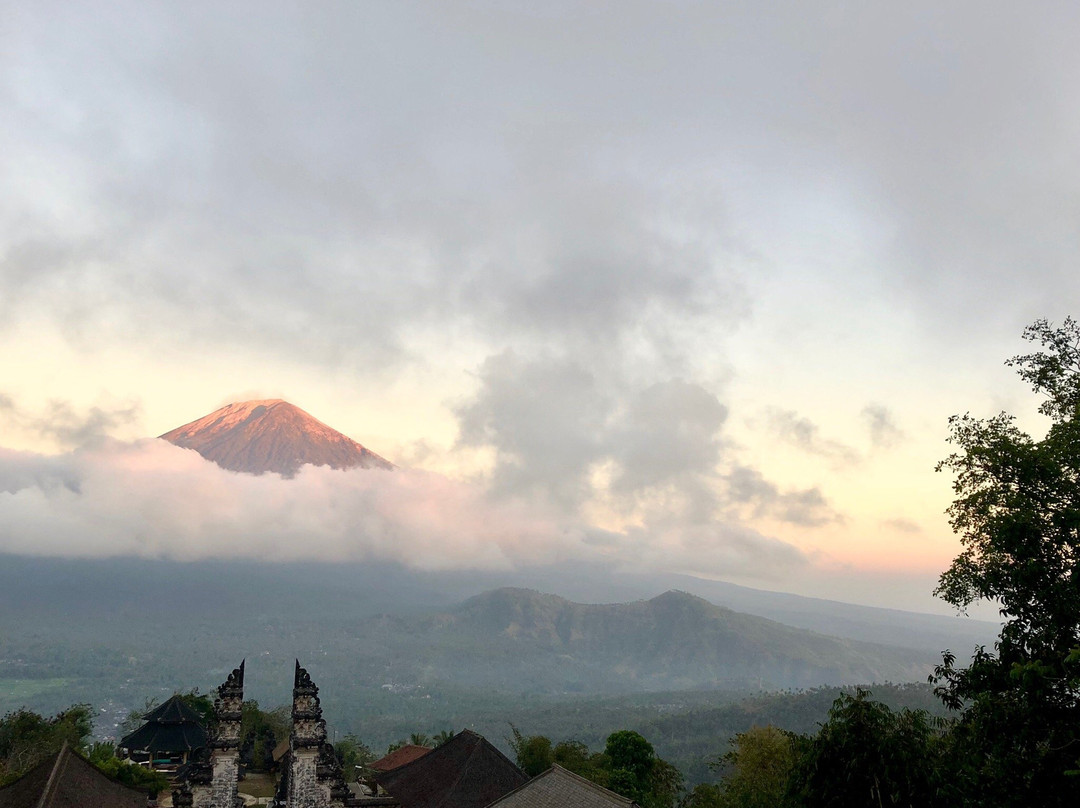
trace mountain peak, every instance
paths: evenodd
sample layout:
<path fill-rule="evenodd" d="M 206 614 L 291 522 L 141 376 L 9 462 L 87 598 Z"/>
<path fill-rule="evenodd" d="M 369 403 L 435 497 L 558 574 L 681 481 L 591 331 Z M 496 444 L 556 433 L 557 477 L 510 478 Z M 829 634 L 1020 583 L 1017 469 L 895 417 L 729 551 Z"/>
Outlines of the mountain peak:
<path fill-rule="evenodd" d="M 255 474 L 274 472 L 291 478 L 304 464 L 325 465 L 336 469 L 367 468 L 394 469 L 393 464 L 283 399 L 265 399 L 232 403 L 194 421 L 159 436 L 180 447 L 192 449 L 226 469 Z"/>

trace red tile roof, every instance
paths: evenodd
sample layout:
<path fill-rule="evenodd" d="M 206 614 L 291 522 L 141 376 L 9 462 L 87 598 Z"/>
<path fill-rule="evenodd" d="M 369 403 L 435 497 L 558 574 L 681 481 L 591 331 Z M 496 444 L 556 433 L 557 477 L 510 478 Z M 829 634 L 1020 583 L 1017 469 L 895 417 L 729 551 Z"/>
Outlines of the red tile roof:
<path fill-rule="evenodd" d="M 370 768 L 381 772 L 390 771 L 418 759 L 431 751 L 430 747 L 407 744 L 393 751 L 371 764 Z"/>

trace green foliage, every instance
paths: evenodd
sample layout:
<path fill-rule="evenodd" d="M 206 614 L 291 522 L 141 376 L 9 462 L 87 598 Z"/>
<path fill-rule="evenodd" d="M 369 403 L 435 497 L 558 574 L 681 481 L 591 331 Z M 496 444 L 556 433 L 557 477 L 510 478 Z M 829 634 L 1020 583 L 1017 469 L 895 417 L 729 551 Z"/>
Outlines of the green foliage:
<path fill-rule="evenodd" d="M 713 764 L 714 768 L 727 769 L 728 773 L 714 795 L 706 789 L 698 798 L 706 806 L 715 795 L 716 805 L 733 808 L 777 808 L 794 804 L 788 796 L 790 780 L 797 761 L 796 750 L 796 736 L 772 726 L 760 727 L 756 726 L 745 732 L 737 734 L 732 741 L 732 749 Z"/>
<path fill-rule="evenodd" d="M 168 790 L 170 786 L 170 780 L 164 774 L 145 767 L 123 761 L 114 756 L 97 762 L 92 761 L 97 768 L 108 776 L 126 785 L 155 794 Z"/>
<path fill-rule="evenodd" d="M 34 712 L 24 709 L 9 713 L 0 720 L 0 785 L 12 781 L 44 759 L 60 750 L 66 741 L 75 751 L 82 751 L 92 731 L 92 715 L 89 705 L 82 704 L 72 706 L 50 718 L 46 718 Z"/>
<path fill-rule="evenodd" d="M 806 808 L 845 808 L 849 806 L 932 806 L 938 804 L 938 780 L 939 770 L 935 722 L 925 712 L 906 710 L 894 712 L 884 705 L 869 698 L 869 692 L 859 689 L 855 696 L 843 695 L 837 699 L 827 721 L 817 735 L 796 743 L 797 768 L 793 775 L 793 788 Z"/>
<path fill-rule="evenodd" d="M 248 700 L 242 703 L 241 716 L 241 758 L 244 764 L 253 771 L 262 772 L 269 770 L 273 762 L 272 754 L 275 747 L 282 741 L 287 739 L 291 730 L 291 708 L 287 706 L 280 706 L 268 712 L 261 709 L 257 701 Z"/>
<path fill-rule="evenodd" d="M 49 719 L 26 709 L 7 714 L 0 722 L 0 785 L 13 781 L 42 761 L 59 751 L 65 742 L 77 753 L 85 754 L 87 760 L 108 776 L 130 786 L 156 793 L 168 787 L 168 779 L 160 773 L 118 760 L 113 744 L 99 742 L 87 745 L 92 729 L 92 713 L 88 705 L 74 705 Z"/>
<path fill-rule="evenodd" d="M 178 694 L 183 702 L 197 712 L 202 717 L 202 724 L 206 727 L 212 727 L 215 722 L 215 716 L 213 700 L 209 695 L 200 693 L 198 686 L 188 691 Z"/>
<path fill-rule="evenodd" d="M 603 753 L 591 753 L 587 745 L 577 740 L 565 740 L 556 744 L 553 750 L 554 762 L 575 773 L 601 785 L 606 786 L 608 775 L 609 761 Z"/>
<path fill-rule="evenodd" d="M 695 786 L 684 798 L 680 804 L 680 808 L 729 808 L 731 803 L 727 801 L 720 787 L 715 784 L 702 783 Z"/>
<path fill-rule="evenodd" d="M 531 778 L 547 770 L 555 760 L 553 747 L 549 738 L 539 735 L 524 737 L 516 727 L 511 725 L 512 736 L 509 742 L 516 759 L 517 764 L 522 771 Z"/>
<path fill-rule="evenodd" d="M 1074 803 L 1067 771 L 1077 768 L 1080 745 L 1080 675 L 1072 653 L 1080 644 L 1080 325 L 1070 318 L 1057 328 L 1042 319 L 1024 331 L 1025 339 L 1042 344 L 1043 350 L 1009 360 L 1037 394 L 1045 397 L 1038 410 L 1051 420 L 1046 434 L 1038 440 L 1017 427 L 1013 417 L 1005 413 L 984 420 L 965 415 L 950 419 L 950 441 L 958 448 L 938 466 L 953 473 L 956 498 L 948 513 L 964 548 L 940 578 L 937 594 L 960 609 L 980 599 L 997 603 L 1005 625 L 992 653 L 980 647 L 966 668 L 957 667 L 955 654 L 946 653 L 933 678 L 943 702 L 963 712 L 949 751 L 961 798 L 970 804 L 1055 806 Z"/>
<path fill-rule="evenodd" d="M 541 773 L 556 763 L 575 773 L 636 801 L 646 808 L 674 808 L 682 791 L 683 777 L 676 767 L 656 756 L 653 746 L 637 732 L 621 729 L 608 736 L 603 753 L 591 753 L 586 745 L 576 740 L 563 741 L 553 746 L 549 738 L 541 735 L 525 736 L 511 724 L 512 737 L 507 739 L 520 768 L 531 777 Z"/>
<path fill-rule="evenodd" d="M 346 780 L 351 781 L 358 779 L 361 767 L 364 767 L 378 759 L 377 755 L 365 744 L 354 735 L 347 735 L 334 744 L 334 752 L 341 766 Z"/>

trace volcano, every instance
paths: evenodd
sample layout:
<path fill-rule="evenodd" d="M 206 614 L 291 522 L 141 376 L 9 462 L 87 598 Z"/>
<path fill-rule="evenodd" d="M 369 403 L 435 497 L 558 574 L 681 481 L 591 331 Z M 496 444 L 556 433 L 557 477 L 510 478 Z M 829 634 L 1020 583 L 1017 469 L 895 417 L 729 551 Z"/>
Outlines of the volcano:
<path fill-rule="evenodd" d="M 274 472 L 291 478 L 306 464 L 342 469 L 355 468 L 392 470 L 395 465 L 283 399 L 271 399 L 233 403 L 192 422 L 158 436 L 180 447 L 192 449 L 225 469 L 254 474 Z"/>

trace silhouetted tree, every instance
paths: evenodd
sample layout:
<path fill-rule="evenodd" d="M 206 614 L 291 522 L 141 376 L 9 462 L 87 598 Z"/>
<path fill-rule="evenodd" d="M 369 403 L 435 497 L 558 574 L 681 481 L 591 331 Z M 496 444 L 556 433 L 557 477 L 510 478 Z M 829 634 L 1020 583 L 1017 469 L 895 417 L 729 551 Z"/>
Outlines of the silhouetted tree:
<path fill-rule="evenodd" d="M 1008 361 L 1044 400 L 1038 410 L 1051 421 L 1041 440 L 1020 429 L 1007 412 L 984 420 L 965 415 L 950 419 L 950 442 L 958 449 L 938 466 L 953 473 L 956 498 L 947 512 L 964 548 L 940 578 L 937 594 L 961 610 L 979 599 L 996 603 L 1005 624 L 992 652 L 979 647 L 967 667 L 958 667 L 955 654 L 947 652 L 934 677 L 938 693 L 949 707 L 963 711 L 949 748 L 956 800 L 970 805 L 1074 806 L 1077 781 L 1068 777 L 1080 755 L 1080 615 L 1080 326 L 1069 317 L 1059 328 L 1041 319 L 1024 331 L 1025 339 L 1041 344 L 1043 350 Z"/>

